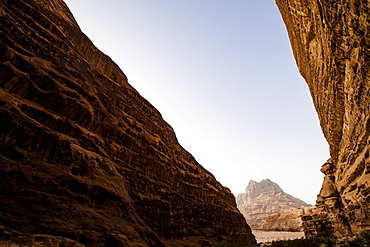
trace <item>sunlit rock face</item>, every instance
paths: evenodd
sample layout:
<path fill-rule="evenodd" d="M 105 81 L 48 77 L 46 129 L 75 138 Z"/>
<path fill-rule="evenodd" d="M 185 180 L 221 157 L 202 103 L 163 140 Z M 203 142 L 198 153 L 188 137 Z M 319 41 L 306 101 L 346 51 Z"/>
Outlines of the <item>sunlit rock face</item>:
<path fill-rule="evenodd" d="M 308 235 L 325 234 L 346 234 L 352 232 L 357 232 L 370 228 L 370 171 L 369 158 L 370 108 L 369 59 L 370 39 L 369 34 L 370 2 L 366 0 L 329 1 L 297 0 L 276 0 L 286 25 L 297 64 L 309 87 L 316 110 L 317 110 L 323 132 L 329 144 L 331 157 L 321 170 L 325 175 L 322 190 L 318 196 L 316 212 L 304 218 Z"/>
<path fill-rule="evenodd" d="M 244 193 L 237 195 L 237 206 L 246 219 L 248 224 L 254 229 L 265 230 L 276 230 L 301 231 L 301 222 L 300 217 L 303 208 L 312 206 L 303 201 L 288 194 L 283 191 L 278 184 L 275 183 L 268 179 L 265 179 L 258 183 L 252 180 L 249 183 Z"/>
<path fill-rule="evenodd" d="M 304 232 L 302 221 L 302 215 L 308 214 L 312 212 L 312 207 L 303 207 L 301 208 L 296 208 L 288 209 L 278 213 L 269 216 L 259 224 L 259 229 L 266 231 L 278 231 L 299 232 Z"/>
<path fill-rule="evenodd" d="M 180 146 L 172 129 L 162 118 L 160 113 L 127 83 L 126 76 L 111 59 L 99 51 L 81 31 L 66 5 L 60 0 L 5 0 L 0 2 L 0 196 L 0 237 L 14 241 L 20 239 L 28 244 L 37 242 L 62 243 L 78 246 L 168 246 L 205 245 L 216 242 L 233 243 L 254 243 L 255 239 L 243 217 L 237 209 L 234 197 L 229 190 L 217 182 L 213 175 L 200 166 L 192 156 Z"/>

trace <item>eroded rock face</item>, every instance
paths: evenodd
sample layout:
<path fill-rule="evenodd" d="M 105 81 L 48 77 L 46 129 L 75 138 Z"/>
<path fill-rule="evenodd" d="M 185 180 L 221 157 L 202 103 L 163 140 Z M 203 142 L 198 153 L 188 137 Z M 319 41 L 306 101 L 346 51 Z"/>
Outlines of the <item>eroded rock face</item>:
<path fill-rule="evenodd" d="M 252 180 L 249 183 L 244 193 L 237 196 L 237 206 L 244 216 L 252 229 L 267 230 L 289 230 L 300 231 L 300 215 L 297 214 L 296 219 L 292 219 L 288 221 L 288 217 L 280 217 L 282 212 L 286 210 L 289 212 L 294 209 L 301 212 L 301 209 L 312 206 L 288 194 L 283 191 L 278 184 L 275 183 L 268 179 L 265 179 L 258 183 Z M 280 218 L 281 222 L 273 222 L 276 224 L 271 224 L 270 216 L 274 220 Z M 296 222 L 296 224 L 289 226 L 290 222 Z"/>
<path fill-rule="evenodd" d="M 162 118 L 160 113 L 127 83 L 126 76 L 111 59 L 99 51 L 81 31 L 64 2 L 60 0 L 2 0 L 0 5 L 0 219 L 2 238 L 13 239 L 20 235 L 24 239 L 31 239 L 33 235 L 56 240 L 64 238 L 67 242 L 90 246 L 179 246 L 220 242 L 232 242 L 253 243 L 255 239 L 243 217 L 237 209 L 234 197 L 229 190 L 217 182 L 212 174 L 202 168 L 190 154 L 180 146 L 172 129 Z"/>
<path fill-rule="evenodd" d="M 267 231 L 277 231 L 298 232 L 303 232 L 304 230 L 302 223 L 302 215 L 305 215 L 311 213 L 313 207 L 307 207 L 305 208 L 296 208 L 288 209 L 278 213 L 269 216 L 259 224 L 260 229 Z"/>
<path fill-rule="evenodd" d="M 325 175 L 322 189 L 318 197 L 316 213 L 305 217 L 307 232 L 312 235 L 319 234 L 344 234 L 361 231 L 370 228 L 370 169 L 369 158 L 370 108 L 369 59 L 370 39 L 369 34 L 370 2 L 366 0 L 329 1 L 299 0 L 276 0 L 286 25 L 297 64 L 309 87 L 320 121 L 323 132 L 329 144 L 331 158 L 324 165 L 322 170 Z"/>

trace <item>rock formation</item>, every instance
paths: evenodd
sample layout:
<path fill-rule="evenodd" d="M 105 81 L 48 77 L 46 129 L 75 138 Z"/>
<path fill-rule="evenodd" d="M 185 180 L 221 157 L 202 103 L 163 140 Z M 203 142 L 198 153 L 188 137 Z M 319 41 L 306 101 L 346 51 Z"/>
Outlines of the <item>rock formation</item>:
<path fill-rule="evenodd" d="M 300 231 L 300 216 L 299 212 L 304 208 L 312 206 L 284 192 L 279 185 L 268 179 L 264 179 L 259 183 L 252 180 L 249 183 L 244 193 L 237 196 L 237 206 L 246 219 L 248 224 L 254 229 L 267 230 L 287 230 Z M 289 222 L 287 217 L 280 217 L 282 212 L 286 210 L 291 211 L 292 209 L 296 210 L 296 219 L 291 219 Z M 277 219 L 280 218 L 281 222 L 275 222 L 277 225 L 271 225 L 271 219 Z M 287 226 L 293 221 L 297 223 L 295 225 Z M 291 213 L 289 217 L 294 217 Z"/>
<path fill-rule="evenodd" d="M 304 208 L 296 208 L 288 209 L 278 213 L 269 216 L 264 220 L 259 223 L 259 229 L 267 231 L 278 231 L 299 232 L 303 232 L 304 229 L 302 223 L 302 215 L 309 214 L 312 210 L 313 207 L 308 207 Z"/>
<path fill-rule="evenodd" d="M 325 175 L 322 189 L 317 200 L 317 207 L 313 213 L 304 217 L 304 224 L 308 236 L 320 234 L 340 234 L 355 233 L 370 228 L 370 140 L 369 136 L 370 130 L 370 83 L 369 65 L 370 39 L 370 4 L 369 0 L 327 1 L 305 0 L 276 0 L 278 6 L 285 22 L 296 61 L 300 72 L 308 84 L 324 135 L 330 146 L 330 159 L 324 164 L 322 171 Z"/>
<path fill-rule="evenodd" d="M 234 197 L 228 189 L 224 187 L 185 150 L 180 146 L 172 129 L 162 118 L 159 112 L 128 84 L 126 76 L 110 58 L 99 51 L 81 31 L 63 0 L 1 0 L 0 5 L 0 214 L 0 236 L 2 241 L 21 241 L 31 244 L 52 241 L 63 246 L 180 246 L 195 244 L 205 245 L 216 242 L 230 243 L 234 242 L 254 243 L 255 239 L 243 217 L 237 209 Z"/>

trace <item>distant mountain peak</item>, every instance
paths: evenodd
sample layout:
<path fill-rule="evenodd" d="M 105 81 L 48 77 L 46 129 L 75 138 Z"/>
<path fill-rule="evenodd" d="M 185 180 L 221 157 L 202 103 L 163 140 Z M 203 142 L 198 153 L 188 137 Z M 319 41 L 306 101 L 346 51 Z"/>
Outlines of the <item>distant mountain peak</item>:
<path fill-rule="evenodd" d="M 288 209 L 299 208 L 304 208 L 312 206 L 303 201 L 284 192 L 278 184 L 269 179 L 264 179 L 259 182 L 253 181 L 255 180 L 250 180 L 246 189 L 245 188 L 245 193 L 237 195 L 237 204 L 239 209 L 245 217 L 249 225 L 253 228 L 258 228 L 261 221 L 265 219 L 269 216 L 283 211 Z"/>
<path fill-rule="evenodd" d="M 251 197 L 254 197 L 259 196 L 262 194 L 272 194 L 285 193 L 278 184 L 275 183 L 269 179 L 264 179 L 259 182 L 259 183 L 255 181 L 251 180 L 248 185 L 246 189 L 245 188 L 245 193 Z"/>

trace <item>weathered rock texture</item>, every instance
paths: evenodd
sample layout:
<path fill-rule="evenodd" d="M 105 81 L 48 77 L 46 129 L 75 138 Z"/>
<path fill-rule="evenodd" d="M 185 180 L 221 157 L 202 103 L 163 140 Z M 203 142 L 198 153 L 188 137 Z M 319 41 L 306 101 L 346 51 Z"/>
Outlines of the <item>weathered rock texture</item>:
<path fill-rule="evenodd" d="M 288 209 L 278 213 L 269 216 L 259 224 L 259 228 L 262 230 L 269 231 L 278 231 L 303 232 L 302 217 L 302 215 L 308 214 L 312 211 L 312 207 L 307 207 L 303 208 L 296 208 Z"/>
<path fill-rule="evenodd" d="M 308 84 L 323 132 L 329 144 L 331 158 L 324 165 L 322 170 L 325 175 L 322 189 L 318 197 L 316 214 L 305 217 L 305 223 L 308 235 L 337 233 L 342 234 L 361 231 L 370 228 L 370 169 L 369 156 L 370 141 L 369 137 L 370 129 L 370 102 L 369 63 L 370 39 L 369 35 L 370 15 L 370 1 L 366 0 L 327 1 L 305 0 L 276 0 L 286 25 L 297 64 L 302 75 Z"/>
<path fill-rule="evenodd" d="M 100 52 L 80 30 L 68 8 L 62 0 L 0 0 L 0 209 L 1 238 L 13 239 L 20 235 L 25 241 L 34 235 L 52 239 L 65 238 L 68 243 L 74 242 L 88 246 L 183 246 L 187 244 L 205 244 L 215 242 L 256 242 L 242 215 L 237 209 L 234 197 L 229 190 L 217 182 L 213 175 L 200 166 L 192 156 L 180 146 L 172 129 L 162 118 L 160 113 L 129 85 L 123 72 L 109 57 Z"/>
<path fill-rule="evenodd" d="M 254 229 L 265 230 L 282 230 L 299 231 L 300 216 L 297 211 L 296 218 L 288 221 L 288 217 L 280 217 L 283 211 L 295 209 L 300 212 L 299 208 L 301 209 L 312 206 L 284 192 L 279 185 L 268 179 L 264 179 L 259 183 L 252 180 L 249 183 L 244 193 L 237 196 L 237 206 L 246 219 L 248 224 Z M 274 225 L 270 221 L 266 222 L 269 218 L 270 216 L 275 220 L 279 218 L 281 220 Z M 297 222 L 297 224 L 289 226 L 291 222 Z"/>

